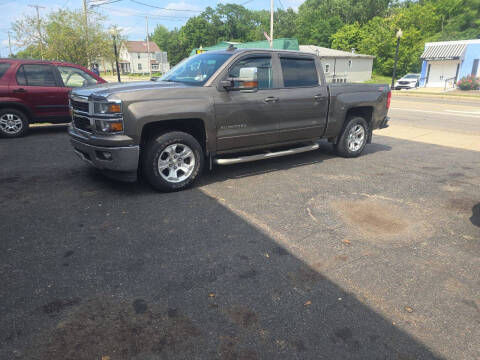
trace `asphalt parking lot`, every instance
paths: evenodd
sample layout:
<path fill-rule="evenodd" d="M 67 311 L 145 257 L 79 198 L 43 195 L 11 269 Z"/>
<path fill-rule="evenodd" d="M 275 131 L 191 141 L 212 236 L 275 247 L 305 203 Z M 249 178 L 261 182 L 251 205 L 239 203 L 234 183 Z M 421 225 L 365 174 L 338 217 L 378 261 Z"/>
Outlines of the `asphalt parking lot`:
<path fill-rule="evenodd" d="M 167 194 L 153 192 L 145 183 L 125 184 L 109 180 L 80 162 L 70 147 L 64 127 L 35 128 L 29 137 L 13 140 L 0 139 L 0 282 L 0 358 L 41 360 L 202 359 L 480 359 L 480 152 L 384 136 L 379 130 L 363 156 L 354 160 L 335 157 L 326 142 L 318 151 L 258 162 L 218 168 L 206 173 L 194 189 Z M 417 115 L 392 111 L 393 116 L 410 118 Z"/>

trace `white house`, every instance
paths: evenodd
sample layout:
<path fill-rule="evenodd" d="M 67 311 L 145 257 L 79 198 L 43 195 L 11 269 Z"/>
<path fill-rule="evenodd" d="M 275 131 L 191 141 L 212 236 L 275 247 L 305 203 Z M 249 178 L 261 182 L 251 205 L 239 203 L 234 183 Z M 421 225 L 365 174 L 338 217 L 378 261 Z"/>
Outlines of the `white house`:
<path fill-rule="evenodd" d="M 327 82 L 359 82 L 366 81 L 371 79 L 374 56 L 368 55 L 358 54 L 354 52 L 349 52 L 333 49 L 311 45 L 299 45 L 300 51 L 311 53 L 318 55 L 321 59 Z"/>
<path fill-rule="evenodd" d="M 119 61 L 120 71 L 123 73 L 149 73 L 149 64 L 150 64 L 152 72 L 160 72 L 164 73 L 170 69 L 167 57 L 167 53 L 160 50 L 157 44 L 151 41 L 147 45 L 147 41 L 126 41 L 120 46 L 119 57 Z"/>
<path fill-rule="evenodd" d="M 474 40 L 464 40 L 426 43 L 424 51 L 420 57 L 423 61 L 422 66 L 420 82 L 419 86 L 430 87 L 439 87 L 444 88 L 449 87 L 460 79 L 468 75 L 479 76 L 480 46 L 480 39 Z"/>

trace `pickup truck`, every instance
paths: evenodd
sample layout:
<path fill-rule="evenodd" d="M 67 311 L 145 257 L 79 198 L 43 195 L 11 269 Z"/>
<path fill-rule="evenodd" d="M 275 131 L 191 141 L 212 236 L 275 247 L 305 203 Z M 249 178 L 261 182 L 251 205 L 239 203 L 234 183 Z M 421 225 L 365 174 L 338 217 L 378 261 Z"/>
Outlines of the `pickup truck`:
<path fill-rule="evenodd" d="M 271 158 L 318 149 L 320 139 L 328 139 L 338 154 L 345 157 L 358 157 L 372 138 L 372 130 L 389 126 L 387 114 L 390 103 L 391 93 L 388 85 L 363 84 L 327 84 L 319 56 L 293 51 L 230 48 L 196 55 L 184 60 L 159 79 L 145 82 L 105 84 L 74 89 L 70 96 L 72 119 L 69 132 L 74 150 L 81 159 L 103 171 L 107 175 L 126 181 L 135 181 L 142 173 L 153 187 L 161 191 L 176 191 L 190 186 L 207 165 L 211 170 L 214 164 L 225 165 Z"/>

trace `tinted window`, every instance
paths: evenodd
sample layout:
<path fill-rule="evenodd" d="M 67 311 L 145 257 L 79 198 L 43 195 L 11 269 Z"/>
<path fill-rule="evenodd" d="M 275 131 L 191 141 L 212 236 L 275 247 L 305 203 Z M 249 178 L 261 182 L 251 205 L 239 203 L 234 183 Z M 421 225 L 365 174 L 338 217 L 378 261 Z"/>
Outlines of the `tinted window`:
<path fill-rule="evenodd" d="M 68 66 L 58 66 L 58 69 L 62 78 L 63 82 L 66 87 L 78 87 L 92 85 L 97 83 L 96 79 L 87 73 L 77 68 L 72 67 Z"/>
<path fill-rule="evenodd" d="M 318 79 L 315 63 L 313 59 L 287 58 L 281 58 L 281 63 L 284 82 L 284 86 L 287 87 L 315 86 L 319 84 Z"/>
<path fill-rule="evenodd" d="M 50 65 L 36 64 L 29 64 L 25 65 L 22 65 L 17 73 L 17 82 L 19 85 L 36 86 L 57 86 L 52 68 Z"/>
<path fill-rule="evenodd" d="M 242 59 L 235 63 L 235 65 L 230 69 L 229 74 L 229 78 L 240 78 L 240 72 L 242 68 L 257 68 L 258 89 L 267 89 L 273 87 L 273 80 L 271 58 L 269 55 L 264 57 L 258 57 Z M 233 86 L 237 87 L 238 83 Z"/>
<path fill-rule="evenodd" d="M 0 77 L 1 79 L 6 72 L 10 66 L 10 64 L 8 63 L 0 63 Z"/>

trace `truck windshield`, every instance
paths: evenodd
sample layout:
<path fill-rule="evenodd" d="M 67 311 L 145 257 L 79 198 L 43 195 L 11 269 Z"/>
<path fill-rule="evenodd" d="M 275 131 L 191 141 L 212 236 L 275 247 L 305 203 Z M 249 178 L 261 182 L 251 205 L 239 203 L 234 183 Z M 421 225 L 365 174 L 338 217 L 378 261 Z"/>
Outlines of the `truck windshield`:
<path fill-rule="evenodd" d="M 161 81 L 166 81 L 181 82 L 199 86 L 204 85 L 215 72 L 232 54 L 214 54 L 205 53 L 197 55 L 188 58 L 179 63 L 158 80 Z"/>

